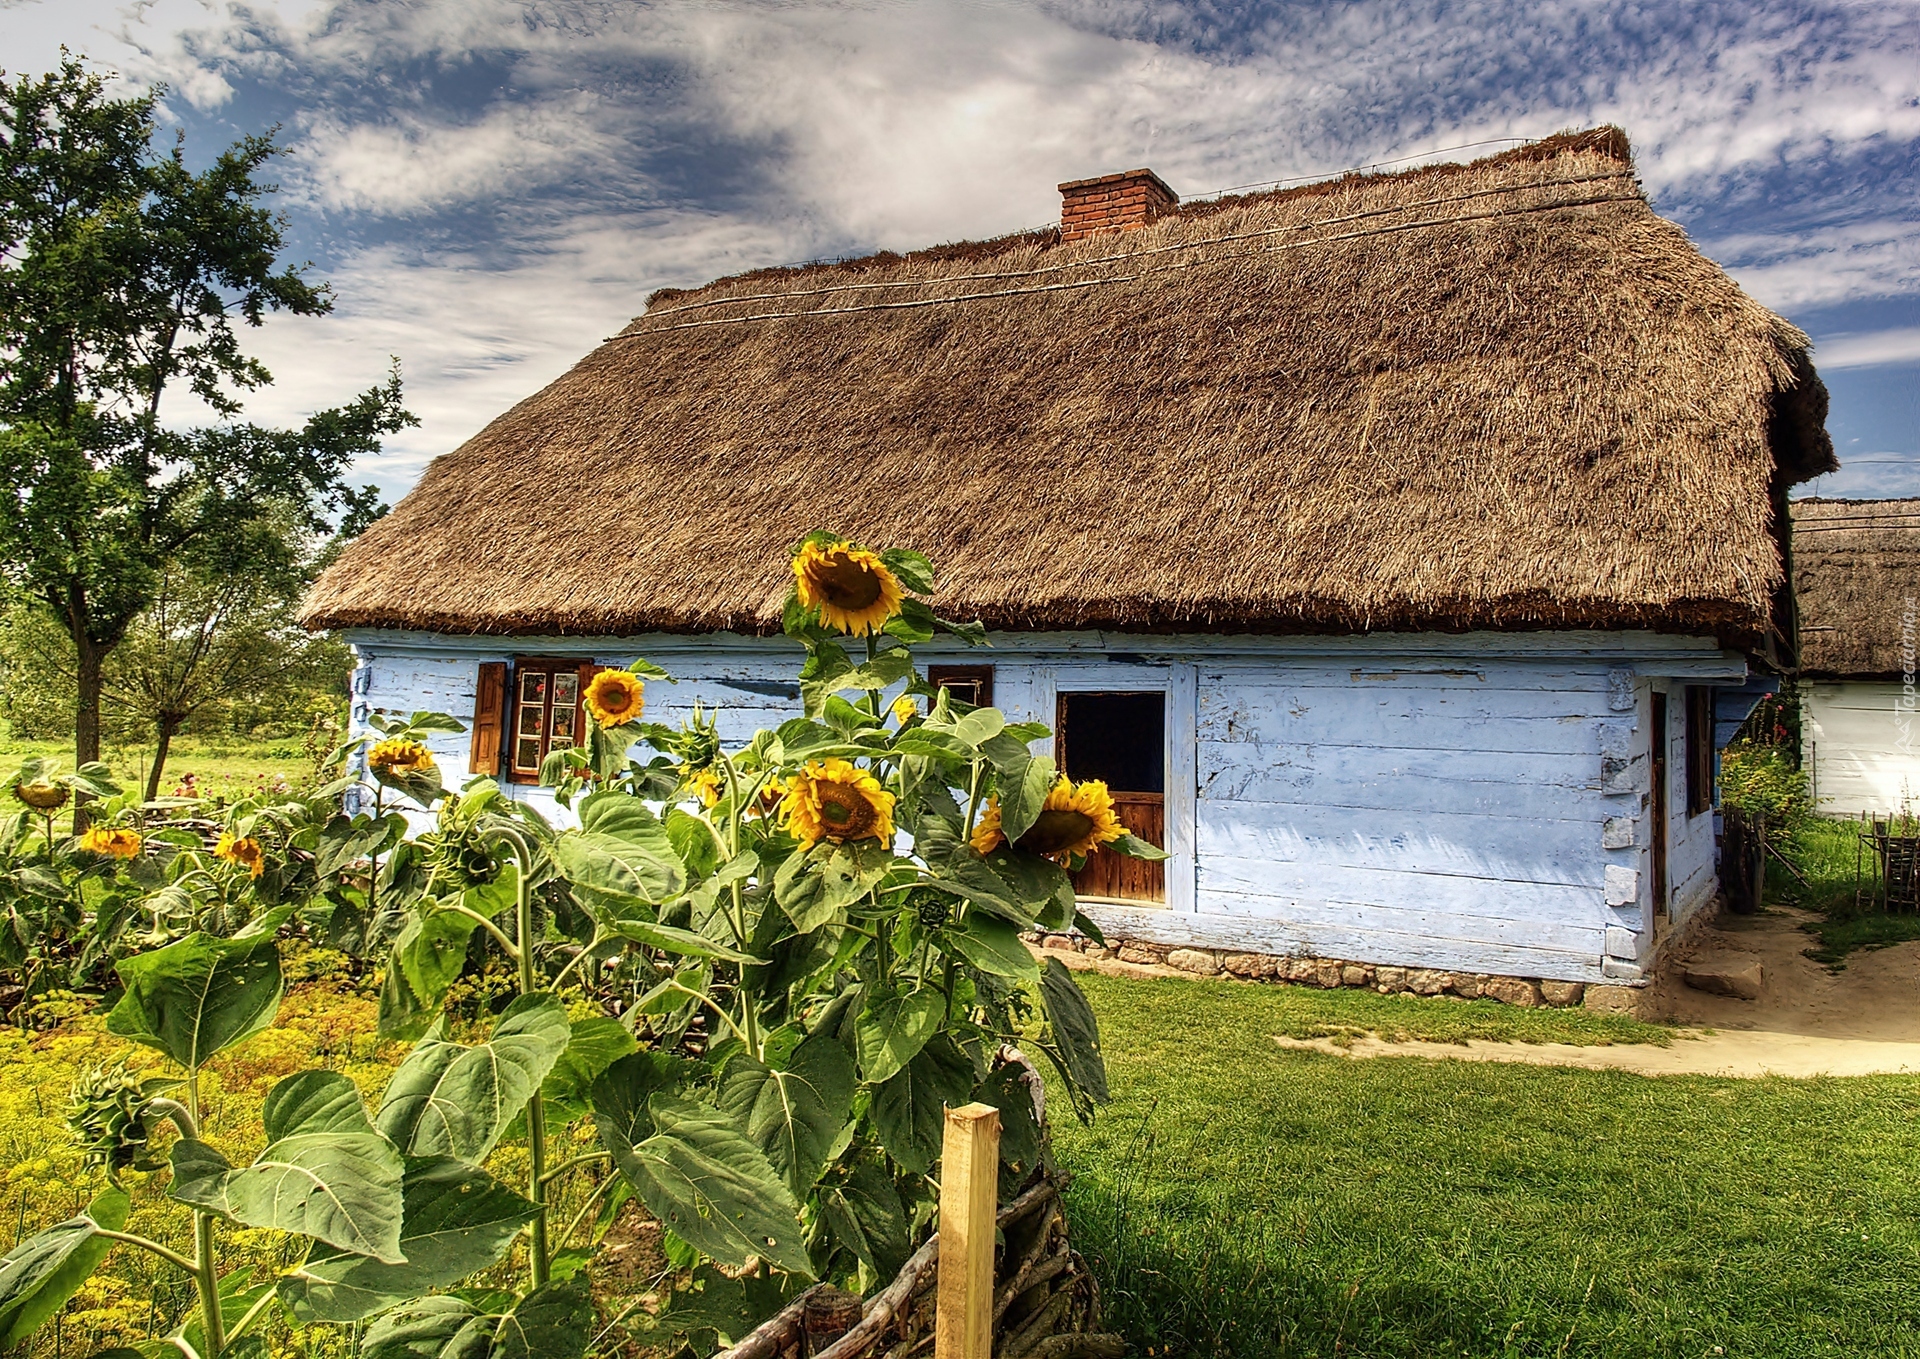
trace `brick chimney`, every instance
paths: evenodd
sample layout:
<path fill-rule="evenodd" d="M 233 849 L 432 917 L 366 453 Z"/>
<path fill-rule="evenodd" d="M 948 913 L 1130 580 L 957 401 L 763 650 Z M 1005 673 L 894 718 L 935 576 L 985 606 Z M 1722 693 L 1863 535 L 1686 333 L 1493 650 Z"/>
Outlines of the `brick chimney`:
<path fill-rule="evenodd" d="M 1061 239 L 1066 243 L 1104 232 L 1138 229 L 1176 208 L 1180 199 L 1152 170 L 1144 168 L 1059 184 L 1062 196 Z"/>

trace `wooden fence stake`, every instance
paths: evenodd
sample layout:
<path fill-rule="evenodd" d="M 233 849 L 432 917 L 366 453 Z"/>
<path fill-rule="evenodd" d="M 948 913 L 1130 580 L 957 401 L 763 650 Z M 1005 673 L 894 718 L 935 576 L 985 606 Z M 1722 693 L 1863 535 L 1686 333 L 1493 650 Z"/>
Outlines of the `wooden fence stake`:
<path fill-rule="evenodd" d="M 998 1110 L 988 1105 L 977 1103 L 946 1111 L 941 1177 L 935 1359 L 991 1359 L 994 1264 L 1000 1129 Z"/>

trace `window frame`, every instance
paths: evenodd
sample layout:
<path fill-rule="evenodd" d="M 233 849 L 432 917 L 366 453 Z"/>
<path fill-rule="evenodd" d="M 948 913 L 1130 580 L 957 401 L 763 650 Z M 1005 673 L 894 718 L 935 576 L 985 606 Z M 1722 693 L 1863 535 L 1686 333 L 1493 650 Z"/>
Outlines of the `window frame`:
<path fill-rule="evenodd" d="M 515 656 L 511 660 L 502 724 L 503 730 L 501 768 L 505 781 L 520 785 L 538 785 L 540 767 L 555 747 L 554 716 L 556 707 L 572 711 L 570 747 L 577 748 L 584 744 L 584 692 L 589 675 L 598 668 L 590 658 L 548 656 Z M 523 678 L 538 674 L 547 677 L 541 700 L 541 717 L 537 733 L 522 733 L 522 709 L 528 705 L 522 696 Z M 538 759 L 531 771 L 520 766 L 517 758 L 522 734 L 538 736 Z M 560 677 L 572 677 L 574 700 L 571 704 L 555 704 Z"/>
<path fill-rule="evenodd" d="M 1715 690 L 1709 685 L 1686 685 L 1684 692 L 1685 724 L 1685 806 L 1689 818 L 1711 813 L 1715 802 Z"/>
<path fill-rule="evenodd" d="M 977 707 L 990 707 L 994 705 L 994 665 L 929 665 L 926 674 L 928 684 L 936 690 L 944 686 L 953 692 L 954 698 Z M 958 691 L 962 686 L 971 686 L 977 698 L 964 699 Z"/>

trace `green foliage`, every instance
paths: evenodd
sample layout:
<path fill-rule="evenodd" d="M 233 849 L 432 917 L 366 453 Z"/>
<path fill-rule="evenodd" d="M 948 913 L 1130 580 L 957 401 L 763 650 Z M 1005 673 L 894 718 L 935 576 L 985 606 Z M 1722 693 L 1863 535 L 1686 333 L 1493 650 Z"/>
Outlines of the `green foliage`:
<path fill-rule="evenodd" d="M 1722 804 L 1766 819 L 1769 839 L 1777 843 L 1789 838 L 1813 816 L 1814 808 L 1807 776 L 1784 746 L 1734 742 L 1722 754 L 1719 784 Z"/>

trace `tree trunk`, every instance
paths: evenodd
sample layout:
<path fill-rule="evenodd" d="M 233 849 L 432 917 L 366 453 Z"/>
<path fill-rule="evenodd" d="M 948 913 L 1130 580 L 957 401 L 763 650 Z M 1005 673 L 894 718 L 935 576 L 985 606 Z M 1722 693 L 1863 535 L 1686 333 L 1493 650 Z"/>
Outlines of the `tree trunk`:
<path fill-rule="evenodd" d="M 103 663 L 108 649 L 87 637 L 84 631 L 75 630 L 77 664 L 75 767 L 99 760 L 101 748 L 100 719 Z M 73 817 L 73 833 L 79 835 L 86 830 L 90 820 L 86 807 L 86 797 L 75 798 Z"/>
<path fill-rule="evenodd" d="M 157 744 L 145 791 L 145 800 L 151 802 L 157 798 L 163 770 L 169 753 L 171 739 L 184 719 L 172 714 L 165 714 L 157 718 Z"/>

